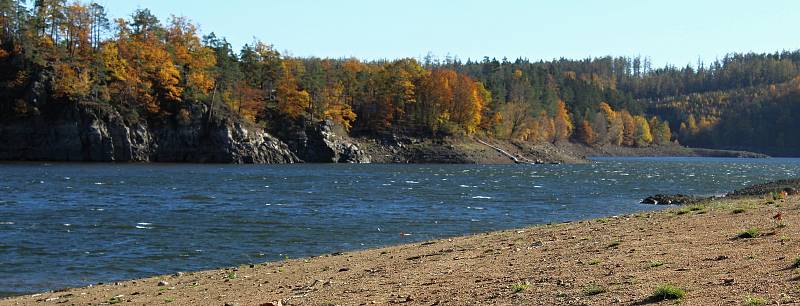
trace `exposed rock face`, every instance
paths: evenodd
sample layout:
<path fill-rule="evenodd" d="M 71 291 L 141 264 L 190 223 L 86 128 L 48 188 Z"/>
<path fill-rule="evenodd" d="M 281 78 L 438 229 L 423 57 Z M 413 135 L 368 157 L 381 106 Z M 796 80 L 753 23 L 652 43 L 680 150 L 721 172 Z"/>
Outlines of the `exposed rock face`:
<path fill-rule="evenodd" d="M 327 120 L 317 125 L 306 128 L 304 131 L 296 132 L 287 141 L 301 159 L 307 162 L 322 163 L 370 163 L 371 159 L 369 155 L 362 150 L 353 142 L 346 137 L 340 135 L 334 132 L 334 124 Z"/>
<path fill-rule="evenodd" d="M 247 127 L 242 122 L 231 122 L 221 119 L 205 124 L 200 119 L 182 124 L 165 124 L 161 126 L 150 126 L 144 121 L 133 124 L 126 124 L 121 115 L 109 105 L 92 103 L 61 105 L 58 110 L 30 117 L 0 123 L 0 160 L 94 161 L 111 162 L 208 162 L 231 163 L 291 163 L 300 161 L 284 143 L 260 129 Z M 192 110 L 196 118 L 202 118 L 203 109 Z"/>

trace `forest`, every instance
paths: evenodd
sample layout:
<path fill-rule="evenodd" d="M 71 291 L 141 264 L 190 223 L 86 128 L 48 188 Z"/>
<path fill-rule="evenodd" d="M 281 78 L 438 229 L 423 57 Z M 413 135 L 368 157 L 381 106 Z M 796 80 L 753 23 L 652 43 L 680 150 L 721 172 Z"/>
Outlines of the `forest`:
<path fill-rule="evenodd" d="M 796 101 L 800 97 L 799 52 L 732 54 L 709 64 L 698 62 L 695 66 L 654 68 L 647 57 L 606 57 L 577 60 L 532 61 L 525 59 L 469 59 L 425 57 L 375 61 L 287 56 L 268 43 L 257 40 L 236 49 L 225 39 L 209 31 L 205 36 L 188 17 L 174 16 L 162 22 L 146 9 L 138 9 L 126 18 L 111 19 L 100 4 L 59 0 L 0 0 L 0 118 L 22 119 L 37 114 L 49 103 L 109 103 L 129 121 L 186 122 L 193 104 L 203 104 L 219 115 L 233 116 L 259 125 L 278 136 L 288 126 L 303 126 L 328 119 L 352 135 L 377 137 L 396 134 L 424 137 L 461 137 L 473 135 L 533 142 L 573 141 L 595 146 L 608 144 L 640 147 L 678 143 L 692 146 L 752 150 L 787 155 L 800 154 L 800 143 L 791 136 L 798 126 L 791 118 L 800 110 Z M 31 90 L 44 87 L 48 94 L 48 102 L 31 100 Z"/>

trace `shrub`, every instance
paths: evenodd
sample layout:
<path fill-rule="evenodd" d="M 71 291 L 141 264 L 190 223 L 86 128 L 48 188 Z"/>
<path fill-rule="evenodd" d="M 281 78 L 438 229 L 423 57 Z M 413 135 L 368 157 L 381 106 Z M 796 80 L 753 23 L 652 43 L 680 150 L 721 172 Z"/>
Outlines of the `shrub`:
<path fill-rule="evenodd" d="M 673 300 L 682 299 L 685 295 L 685 290 L 673 285 L 668 284 L 664 284 L 656 288 L 652 294 L 650 299 L 658 301 L 669 300 Z"/>
<path fill-rule="evenodd" d="M 743 239 L 754 238 L 758 237 L 760 234 L 760 230 L 757 228 L 753 227 L 738 233 L 737 238 Z"/>
<path fill-rule="evenodd" d="M 761 297 L 747 296 L 744 301 L 742 305 L 751 306 L 756 306 L 768 304 L 766 299 Z"/>
<path fill-rule="evenodd" d="M 652 268 L 663 266 L 665 264 L 661 261 L 657 260 L 652 260 L 651 262 L 650 260 L 649 266 Z"/>
<path fill-rule="evenodd" d="M 512 285 L 512 291 L 515 293 L 519 293 L 524 291 L 530 288 L 531 285 L 529 283 L 525 282 L 523 283 L 519 283 Z"/>
<path fill-rule="evenodd" d="M 587 286 L 584 290 L 584 294 L 587 296 L 591 296 L 601 294 L 607 292 L 607 289 L 597 284 L 592 283 Z"/>

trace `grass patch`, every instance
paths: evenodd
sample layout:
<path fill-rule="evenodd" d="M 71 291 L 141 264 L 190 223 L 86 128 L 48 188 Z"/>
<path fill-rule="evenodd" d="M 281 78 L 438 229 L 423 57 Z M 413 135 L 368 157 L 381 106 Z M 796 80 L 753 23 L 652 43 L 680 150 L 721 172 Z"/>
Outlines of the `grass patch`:
<path fill-rule="evenodd" d="M 754 306 L 765 305 L 768 303 L 767 299 L 760 297 L 751 296 L 747 296 L 743 302 L 743 305 L 750 306 Z"/>
<path fill-rule="evenodd" d="M 700 211 L 704 209 L 706 207 L 699 205 L 696 205 L 689 207 L 689 210 L 692 211 Z"/>
<path fill-rule="evenodd" d="M 800 256 L 797 257 L 796 256 L 793 262 L 792 267 L 796 269 L 800 268 Z"/>
<path fill-rule="evenodd" d="M 663 284 L 656 288 L 654 292 L 651 294 L 650 298 L 655 301 L 671 300 L 675 300 L 682 299 L 685 295 L 685 290 L 673 285 L 669 284 Z"/>
<path fill-rule="evenodd" d="M 760 231 L 758 228 L 752 227 L 738 233 L 736 237 L 742 239 L 756 238 L 760 235 Z"/>
<path fill-rule="evenodd" d="M 740 214 L 746 212 L 746 209 L 742 208 L 736 208 L 732 210 L 732 213 L 735 214 Z"/>
<path fill-rule="evenodd" d="M 514 293 L 519 293 L 524 291 L 530 288 L 531 286 L 528 282 L 525 282 L 521 283 L 513 284 L 511 288 Z"/>
<path fill-rule="evenodd" d="M 607 245 L 607 248 L 615 248 L 621 245 L 621 241 L 617 240 L 613 241 Z"/>
<path fill-rule="evenodd" d="M 590 284 L 584 288 L 584 294 L 587 296 L 592 296 L 604 293 L 608 291 L 605 287 L 599 285 L 594 283 L 593 283 L 591 284 Z"/>
<path fill-rule="evenodd" d="M 165 299 L 164 300 L 165 303 L 170 303 L 175 301 L 174 298 L 167 298 Z"/>
<path fill-rule="evenodd" d="M 650 260 L 649 267 L 652 268 L 659 267 L 664 265 L 665 264 L 661 261 L 657 260 L 652 260 L 651 262 Z"/>
<path fill-rule="evenodd" d="M 115 304 L 122 303 L 123 301 L 120 296 L 116 296 L 111 298 L 105 303 L 110 304 Z"/>
<path fill-rule="evenodd" d="M 231 272 L 227 274 L 227 278 L 231 280 L 235 279 L 237 278 L 237 274 L 235 272 Z"/>
<path fill-rule="evenodd" d="M 593 259 L 587 263 L 589 264 L 587 265 L 596 265 L 602 262 L 600 259 Z"/>
<path fill-rule="evenodd" d="M 682 209 L 678 211 L 677 210 L 676 215 L 682 215 L 687 214 L 692 211 L 689 209 Z"/>

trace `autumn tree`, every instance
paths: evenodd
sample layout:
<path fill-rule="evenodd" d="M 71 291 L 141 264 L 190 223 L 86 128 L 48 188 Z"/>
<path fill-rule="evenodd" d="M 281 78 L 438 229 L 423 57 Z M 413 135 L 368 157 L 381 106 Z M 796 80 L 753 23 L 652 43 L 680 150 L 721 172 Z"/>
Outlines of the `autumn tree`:
<path fill-rule="evenodd" d="M 646 118 L 642 116 L 634 116 L 634 121 L 636 125 L 635 141 L 635 145 L 639 147 L 645 147 L 650 145 L 653 141 L 653 135 L 652 137 L 650 126 Z"/>
<path fill-rule="evenodd" d="M 161 28 L 157 21 L 149 18 L 139 17 L 139 23 L 136 27 L 137 31 L 131 31 L 126 20 L 122 19 L 117 20 L 118 33 L 116 39 L 103 45 L 102 55 L 108 75 L 112 92 L 118 101 L 123 101 L 130 105 L 142 105 L 148 112 L 155 113 L 161 110 L 161 103 L 180 102 L 184 90 L 179 86 L 181 76 L 166 46 L 158 36 L 157 31 Z M 138 11 L 133 16 L 153 16 L 146 12 Z M 148 23 L 140 23 L 145 19 Z"/>
<path fill-rule="evenodd" d="M 454 102 L 452 106 L 452 121 L 461 127 L 468 134 L 475 133 L 481 122 L 484 106 L 489 103 L 486 98 L 491 96 L 481 84 L 462 74 L 458 74 L 453 87 Z"/>
<path fill-rule="evenodd" d="M 502 105 L 498 112 L 500 121 L 496 126 L 496 130 L 495 134 L 502 138 L 506 138 L 526 140 L 533 138 L 543 140 L 548 137 L 539 134 L 543 127 L 539 126 L 534 126 L 534 117 L 531 110 L 527 104 L 519 102 L 510 102 Z"/>
<path fill-rule="evenodd" d="M 605 119 L 607 128 L 605 132 L 604 138 L 601 140 L 605 143 L 616 145 L 621 145 L 624 139 L 624 124 L 622 116 L 617 112 L 613 110 L 609 104 L 605 102 L 601 102 L 599 105 L 603 118 Z"/>
<path fill-rule="evenodd" d="M 425 118 L 424 122 L 429 129 L 435 131 L 439 130 L 449 122 L 452 114 L 451 113 L 454 103 L 453 86 L 457 78 L 457 74 L 454 70 L 439 69 L 433 71 L 422 80 L 422 85 L 420 89 L 420 96 L 421 112 Z"/>
<path fill-rule="evenodd" d="M 200 100 L 205 98 L 214 85 L 214 77 L 211 73 L 213 68 L 216 64 L 217 59 L 214 50 L 203 45 L 197 33 L 196 26 L 189 22 L 186 18 L 173 16 L 170 22 L 170 26 L 165 29 L 166 41 L 166 45 L 174 60 L 174 64 L 178 67 L 178 71 L 180 75 L 181 82 L 180 86 L 183 90 L 184 97 L 196 101 Z"/>
<path fill-rule="evenodd" d="M 321 98 L 324 102 L 324 112 L 323 114 L 324 118 L 330 120 L 334 123 L 340 125 L 346 129 L 344 130 L 350 130 L 357 117 L 350 106 L 346 101 L 344 95 L 344 85 L 340 82 L 336 82 L 324 87 Z"/>
<path fill-rule="evenodd" d="M 559 101 L 556 110 L 555 115 L 553 119 L 555 128 L 555 141 L 564 141 L 568 139 L 572 134 L 574 128 L 571 117 L 567 109 L 564 101 Z"/>
<path fill-rule="evenodd" d="M 631 146 L 635 145 L 636 135 L 636 123 L 632 115 L 626 110 L 622 110 L 620 113 L 620 118 L 623 124 L 623 130 L 622 145 Z"/>
<path fill-rule="evenodd" d="M 291 59 L 286 59 L 281 64 L 281 73 L 276 85 L 277 108 L 280 113 L 293 120 L 301 119 L 306 115 L 311 104 L 311 98 L 308 92 L 298 87 L 296 75 L 302 74 L 302 65 L 299 61 Z"/>
<path fill-rule="evenodd" d="M 597 144 L 597 135 L 594 131 L 591 124 L 587 120 L 583 120 L 577 131 L 578 139 L 580 142 L 590 146 Z"/>
<path fill-rule="evenodd" d="M 670 128 L 668 122 L 659 120 L 656 116 L 650 118 L 649 124 L 651 128 L 651 132 L 654 144 L 659 145 L 666 145 L 670 143 L 672 136 Z"/>

